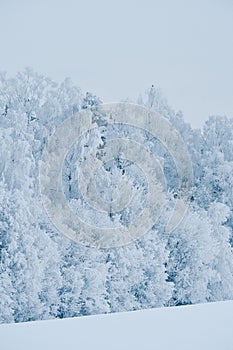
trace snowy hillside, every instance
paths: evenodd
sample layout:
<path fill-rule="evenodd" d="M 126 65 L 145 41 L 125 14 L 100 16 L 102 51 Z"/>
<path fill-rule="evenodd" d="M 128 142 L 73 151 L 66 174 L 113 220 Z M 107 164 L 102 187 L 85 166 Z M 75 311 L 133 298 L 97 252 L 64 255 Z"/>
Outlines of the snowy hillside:
<path fill-rule="evenodd" d="M 45 321 L 38 321 L 27 323 L 4 325 L 0 325 L 1 350 L 44 350 L 51 349 L 62 350 L 66 349 L 73 350 L 103 350 L 107 349 L 116 350 L 120 349 L 149 350 L 155 349 L 162 350 L 233 350 L 232 328 L 233 314 L 233 302 L 230 301 L 172 308 L 164 308 L 107 315 L 91 316 L 69 319 Z"/>

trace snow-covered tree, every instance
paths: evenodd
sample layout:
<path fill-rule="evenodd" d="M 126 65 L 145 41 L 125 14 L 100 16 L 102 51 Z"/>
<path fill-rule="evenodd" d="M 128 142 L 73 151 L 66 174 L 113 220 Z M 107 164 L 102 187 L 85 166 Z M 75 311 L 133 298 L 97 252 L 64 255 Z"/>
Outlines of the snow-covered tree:
<path fill-rule="evenodd" d="M 88 91 L 85 95 L 68 79 L 58 84 L 28 68 L 13 78 L 8 78 L 6 74 L 0 74 L 0 136 L 1 144 L 0 167 L 0 322 L 16 322 L 58 317 L 69 317 L 101 313 L 133 310 L 168 305 L 182 305 L 208 301 L 233 299 L 233 257 L 232 252 L 233 206 L 232 179 L 233 169 L 233 120 L 226 117 L 211 117 L 206 123 L 203 130 L 194 130 L 184 120 L 182 112 L 173 110 L 157 87 L 153 86 L 137 100 L 139 104 L 157 112 L 169 120 L 178 131 L 187 145 L 193 165 L 194 173 L 194 186 L 189 211 L 179 227 L 170 235 L 165 235 L 166 215 L 173 211 L 178 177 L 174 162 L 166 147 L 147 132 L 120 125 L 111 128 L 103 123 L 98 107 L 102 102 L 98 97 Z M 86 145 L 102 147 L 107 137 L 130 137 L 142 143 L 145 148 L 158 159 L 164 172 L 169 193 L 167 207 L 156 226 L 139 239 L 124 247 L 111 249 L 100 249 L 84 247 L 68 240 L 59 233 L 49 220 L 42 206 L 40 199 L 38 164 L 49 137 L 61 123 L 82 109 L 92 110 L 94 120 L 100 128 L 83 136 L 79 144 L 75 145 L 66 158 L 64 164 L 64 192 L 72 206 L 77 198 L 77 180 L 74 175 L 77 167 L 86 154 L 83 150 Z M 114 186 L 109 186 L 109 192 L 116 186 L 121 173 L 118 160 L 111 166 L 116 167 L 116 171 L 109 172 L 109 178 L 101 178 L 97 187 L 111 178 L 108 183 L 115 181 Z M 136 175 L 135 167 L 131 172 L 131 177 Z M 128 218 L 122 216 L 122 222 Z"/>

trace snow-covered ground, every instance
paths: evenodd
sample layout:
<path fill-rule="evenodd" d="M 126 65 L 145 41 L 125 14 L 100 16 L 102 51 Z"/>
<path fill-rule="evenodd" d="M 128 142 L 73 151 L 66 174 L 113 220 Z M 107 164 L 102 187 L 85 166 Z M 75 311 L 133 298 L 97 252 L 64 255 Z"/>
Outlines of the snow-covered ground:
<path fill-rule="evenodd" d="M 233 301 L 213 303 L 182 307 L 154 309 L 124 313 L 92 316 L 60 320 L 40 321 L 27 323 L 2 325 L 0 327 L 0 350 L 45 350 L 49 349 L 60 350 L 68 349 L 83 350 L 117 350 L 137 350 L 135 349 L 145 350 L 233 350 L 232 326 L 233 316 Z"/>

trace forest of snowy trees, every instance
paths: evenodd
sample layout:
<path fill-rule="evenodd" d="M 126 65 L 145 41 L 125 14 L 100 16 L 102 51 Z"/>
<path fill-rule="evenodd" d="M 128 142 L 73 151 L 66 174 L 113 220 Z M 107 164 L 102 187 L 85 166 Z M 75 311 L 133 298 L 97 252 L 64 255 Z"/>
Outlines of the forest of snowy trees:
<path fill-rule="evenodd" d="M 180 134 L 188 148 L 192 162 L 194 175 L 194 186 L 189 208 L 183 221 L 171 234 L 165 234 L 163 218 L 144 236 L 128 245 L 118 248 L 100 249 L 81 246 L 65 237 L 54 228 L 45 212 L 40 198 L 39 179 L 39 162 L 49 137 L 62 122 L 82 109 L 95 109 L 103 102 L 92 93 L 84 93 L 68 79 L 59 85 L 27 68 L 13 79 L 4 74 L 0 74 L 0 142 L 1 146 L 0 171 L 0 322 L 4 323 L 28 321 L 41 319 L 70 317 L 101 313 L 136 310 L 146 308 L 191 304 L 233 299 L 233 210 L 233 195 L 232 191 L 233 175 L 233 119 L 220 116 L 209 117 L 202 130 L 196 130 L 184 121 L 182 112 L 173 110 L 158 89 L 153 87 L 137 99 L 137 103 L 159 113 L 170 121 Z M 146 140 L 153 143 L 166 176 L 169 189 L 169 197 L 168 210 L 175 200 L 176 173 L 171 158 L 166 150 L 156 144 L 156 140 Z M 73 187 L 70 183 L 70 197 L 74 198 Z"/>

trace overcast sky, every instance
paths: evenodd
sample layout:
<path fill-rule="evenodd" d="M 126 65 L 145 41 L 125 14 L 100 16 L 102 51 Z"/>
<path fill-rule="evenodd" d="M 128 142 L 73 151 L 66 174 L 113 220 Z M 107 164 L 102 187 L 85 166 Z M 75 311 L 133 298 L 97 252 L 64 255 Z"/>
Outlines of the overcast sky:
<path fill-rule="evenodd" d="M 115 0 L 89 0 L 84 1 L 74 0 L 0 0 L 0 70 L 4 70 L 12 74 L 26 66 L 30 66 L 39 72 L 59 81 L 68 76 L 85 91 L 88 90 L 97 94 L 106 102 L 119 100 L 126 97 L 135 98 L 152 84 L 161 88 L 171 105 L 176 109 L 181 109 L 184 113 L 185 119 L 195 126 L 200 126 L 207 117 L 214 114 L 233 116 L 233 0 Z"/>

